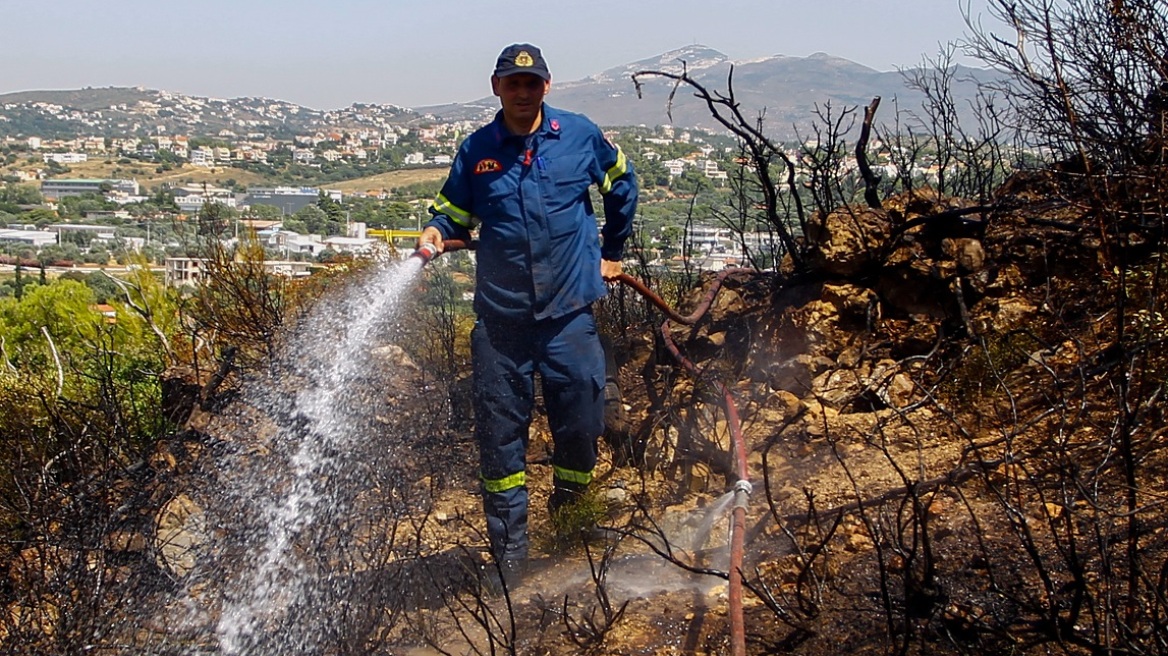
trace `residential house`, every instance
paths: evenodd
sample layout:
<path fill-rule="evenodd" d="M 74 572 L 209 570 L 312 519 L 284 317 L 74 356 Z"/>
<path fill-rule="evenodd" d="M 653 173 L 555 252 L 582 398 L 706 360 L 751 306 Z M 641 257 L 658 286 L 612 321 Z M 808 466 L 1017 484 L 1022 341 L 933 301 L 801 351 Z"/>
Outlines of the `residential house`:
<path fill-rule="evenodd" d="M 668 172 L 671 178 L 679 176 L 683 173 L 686 167 L 690 165 L 689 161 L 681 159 L 664 160 L 663 165 Z"/>
<path fill-rule="evenodd" d="M 91 136 L 82 140 L 82 149 L 88 152 L 100 153 L 104 153 L 106 149 L 105 139 L 103 137 Z"/>
<path fill-rule="evenodd" d="M 104 322 L 108 324 L 117 324 L 117 311 L 115 307 L 107 304 L 95 304 L 88 306 L 90 310 L 101 315 L 104 319 Z"/>
<path fill-rule="evenodd" d="M 717 180 L 725 180 L 729 177 L 726 172 L 719 169 L 717 162 L 713 160 L 705 160 L 703 167 L 703 173 L 707 178 Z"/>
<path fill-rule="evenodd" d="M 366 254 L 371 253 L 380 240 L 368 238 L 332 236 L 324 239 L 323 242 L 329 249 L 339 253 L 343 252 L 347 253 Z"/>
<path fill-rule="evenodd" d="M 319 235 L 302 235 L 296 232 L 280 228 L 270 228 L 257 231 L 256 236 L 260 243 L 267 248 L 284 253 L 285 256 L 296 254 L 302 254 L 314 257 L 324 250 L 326 246 Z"/>
<path fill-rule="evenodd" d="M 201 146 L 190 151 L 189 158 L 190 163 L 194 166 L 205 167 L 212 167 L 214 164 L 214 151 L 209 147 L 205 146 Z"/>
<path fill-rule="evenodd" d="M 164 263 L 165 269 L 164 279 L 166 287 L 174 287 L 188 285 L 196 285 L 201 281 L 205 274 L 208 260 L 201 258 L 177 257 L 167 257 Z"/>

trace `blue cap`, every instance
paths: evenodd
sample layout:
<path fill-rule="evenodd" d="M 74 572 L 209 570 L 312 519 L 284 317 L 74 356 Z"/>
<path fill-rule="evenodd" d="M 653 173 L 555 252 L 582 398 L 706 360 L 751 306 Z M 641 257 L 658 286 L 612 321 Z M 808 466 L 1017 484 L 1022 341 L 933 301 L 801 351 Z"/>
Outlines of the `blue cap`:
<path fill-rule="evenodd" d="M 504 49 L 499 56 L 494 71 L 494 76 L 501 77 L 522 73 L 533 74 L 549 82 L 551 78 L 550 72 L 539 48 L 529 44 L 512 44 Z"/>

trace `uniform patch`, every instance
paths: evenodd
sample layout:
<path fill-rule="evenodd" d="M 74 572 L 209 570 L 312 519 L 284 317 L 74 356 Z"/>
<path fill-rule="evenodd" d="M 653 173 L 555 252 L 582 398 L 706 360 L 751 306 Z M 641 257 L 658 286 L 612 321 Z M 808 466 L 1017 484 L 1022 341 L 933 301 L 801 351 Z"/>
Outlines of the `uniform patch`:
<path fill-rule="evenodd" d="M 550 126 L 552 130 L 556 130 L 557 132 L 560 128 L 560 125 L 558 121 L 559 120 L 553 119 L 550 122 Z"/>
<path fill-rule="evenodd" d="M 494 159 L 483 159 L 477 163 L 474 169 L 474 174 L 479 174 L 500 171 L 502 168 L 500 162 Z"/>

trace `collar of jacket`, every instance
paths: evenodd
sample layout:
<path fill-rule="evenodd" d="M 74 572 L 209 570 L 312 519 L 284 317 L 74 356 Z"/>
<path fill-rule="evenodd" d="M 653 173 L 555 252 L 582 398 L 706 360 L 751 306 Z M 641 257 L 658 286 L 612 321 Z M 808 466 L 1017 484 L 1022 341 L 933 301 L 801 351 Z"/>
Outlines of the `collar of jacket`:
<path fill-rule="evenodd" d="M 542 119 L 540 127 L 536 130 L 535 135 L 539 138 L 559 138 L 562 127 L 562 121 L 560 111 L 543 103 L 541 110 Z M 501 143 L 509 139 L 525 140 L 528 135 L 515 135 L 510 132 L 505 124 L 502 110 L 498 110 L 493 123 L 496 142 Z"/>

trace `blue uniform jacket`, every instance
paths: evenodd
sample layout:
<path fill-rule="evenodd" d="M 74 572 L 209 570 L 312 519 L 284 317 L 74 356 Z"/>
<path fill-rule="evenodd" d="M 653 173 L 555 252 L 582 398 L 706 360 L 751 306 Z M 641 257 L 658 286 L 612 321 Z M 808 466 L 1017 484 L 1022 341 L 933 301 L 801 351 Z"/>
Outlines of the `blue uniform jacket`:
<path fill-rule="evenodd" d="M 586 306 L 606 294 L 600 271 L 600 258 L 620 261 L 625 241 L 631 233 L 638 193 L 633 167 L 619 148 L 607 140 L 593 122 L 581 115 L 555 109 L 544 104 L 542 126 L 531 136 L 513 136 L 504 125 L 501 111 L 493 122 L 472 133 L 460 146 L 448 178 L 430 210 L 434 218 L 426 225 L 437 227 L 445 239 L 470 239 L 470 230 L 478 228 L 477 275 L 474 309 L 480 317 L 514 322 L 559 317 Z M 599 186 L 605 212 L 601 246 L 589 191 L 590 184 Z"/>

